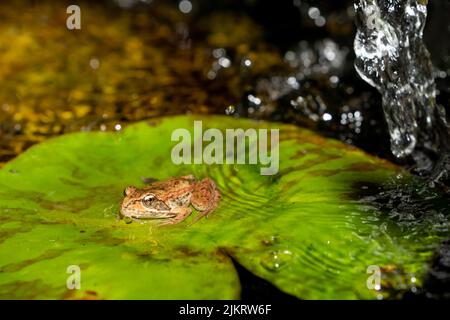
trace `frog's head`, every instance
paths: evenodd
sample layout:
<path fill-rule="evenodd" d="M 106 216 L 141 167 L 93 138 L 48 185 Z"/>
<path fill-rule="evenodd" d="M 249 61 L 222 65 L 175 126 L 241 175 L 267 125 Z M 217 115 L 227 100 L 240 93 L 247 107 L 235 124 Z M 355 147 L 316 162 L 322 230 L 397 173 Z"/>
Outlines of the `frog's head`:
<path fill-rule="evenodd" d="M 170 211 L 170 207 L 165 204 L 162 200 L 158 198 L 157 194 L 150 191 L 144 190 L 139 189 L 133 186 L 130 186 L 125 189 L 124 194 L 124 199 L 121 206 L 121 213 L 123 216 L 142 219 L 163 218 L 170 218 L 176 215 Z"/>

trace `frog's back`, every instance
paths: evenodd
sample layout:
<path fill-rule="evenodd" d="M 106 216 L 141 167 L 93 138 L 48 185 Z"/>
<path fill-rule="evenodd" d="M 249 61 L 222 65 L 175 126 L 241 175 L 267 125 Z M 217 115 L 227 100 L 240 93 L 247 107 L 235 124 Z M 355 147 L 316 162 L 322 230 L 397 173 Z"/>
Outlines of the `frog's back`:
<path fill-rule="evenodd" d="M 155 182 L 143 188 L 146 192 L 153 192 L 157 194 L 167 192 L 171 193 L 172 192 L 177 193 L 177 191 L 181 191 L 187 189 L 191 189 L 195 182 L 190 179 L 183 177 L 180 178 L 171 178 L 165 181 L 161 181 Z"/>

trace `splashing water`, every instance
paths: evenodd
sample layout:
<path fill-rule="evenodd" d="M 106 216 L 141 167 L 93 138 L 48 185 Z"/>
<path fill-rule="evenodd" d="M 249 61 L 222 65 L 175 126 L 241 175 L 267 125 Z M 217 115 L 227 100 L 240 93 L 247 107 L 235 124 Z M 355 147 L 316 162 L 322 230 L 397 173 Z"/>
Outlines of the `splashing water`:
<path fill-rule="evenodd" d="M 441 157 L 440 163 L 433 169 L 448 172 L 449 127 L 446 121 L 444 108 L 436 103 L 436 92 L 434 80 L 434 70 L 430 59 L 430 55 L 422 40 L 423 32 L 427 14 L 426 0 L 358 0 L 355 5 L 358 31 L 355 38 L 354 47 L 356 56 L 355 67 L 360 76 L 367 82 L 376 88 L 382 94 L 382 104 L 390 133 L 392 153 L 399 158 L 411 155 L 417 155 L 418 151 L 435 154 Z"/>

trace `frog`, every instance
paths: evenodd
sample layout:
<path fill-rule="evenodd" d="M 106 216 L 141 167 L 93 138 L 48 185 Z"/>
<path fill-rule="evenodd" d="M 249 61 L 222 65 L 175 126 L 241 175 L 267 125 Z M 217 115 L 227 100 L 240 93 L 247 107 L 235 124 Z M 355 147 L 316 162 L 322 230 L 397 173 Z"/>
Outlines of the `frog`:
<path fill-rule="evenodd" d="M 158 225 L 162 226 L 167 225 L 174 225 L 183 222 L 191 215 L 192 211 L 190 205 L 200 213 L 193 219 L 192 224 L 207 216 L 216 209 L 221 199 L 221 195 L 214 181 L 208 177 L 198 181 L 193 174 L 179 177 L 173 177 L 163 181 L 155 181 L 141 188 L 133 186 L 128 186 L 124 191 L 124 198 L 121 204 L 120 210 L 121 216 L 141 221 L 150 219 L 159 220 Z"/>

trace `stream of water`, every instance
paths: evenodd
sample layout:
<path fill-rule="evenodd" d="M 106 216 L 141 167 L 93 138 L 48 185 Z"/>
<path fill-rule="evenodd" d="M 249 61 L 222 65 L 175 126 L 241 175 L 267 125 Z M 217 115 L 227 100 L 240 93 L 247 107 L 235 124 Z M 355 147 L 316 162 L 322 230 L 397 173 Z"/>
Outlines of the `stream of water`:
<path fill-rule="evenodd" d="M 427 15 L 427 0 L 357 0 L 355 4 L 357 29 L 354 46 L 356 56 L 355 67 L 360 76 L 379 91 L 382 97 L 382 104 L 390 135 L 392 153 L 398 158 L 412 156 L 417 164 L 418 170 L 431 175 L 431 181 L 438 182 L 447 179 L 450 166 L 449 155 L 450 145 L 450 130 L 446 120 L 445 109 L 440 105 L 436 103 L 436 89 L 434 80 L 436 71 L 431 62 L 429 53 L 423 42 L 423 32 Z"/>

